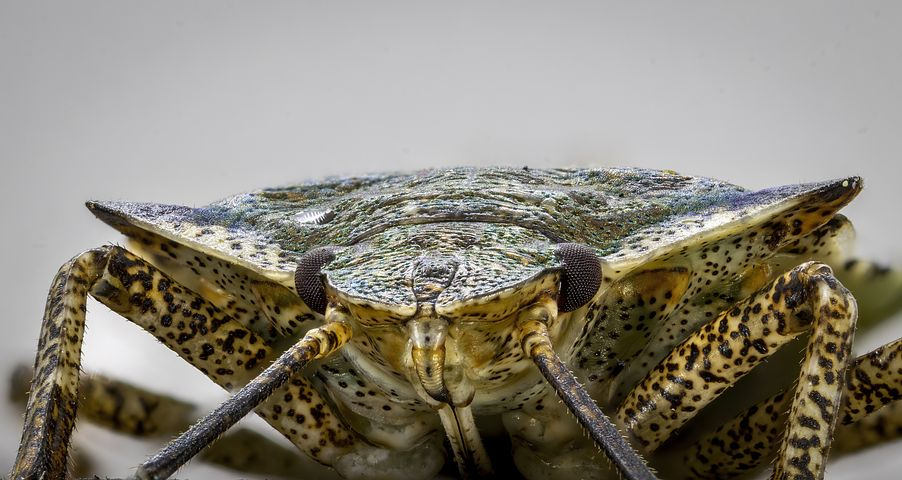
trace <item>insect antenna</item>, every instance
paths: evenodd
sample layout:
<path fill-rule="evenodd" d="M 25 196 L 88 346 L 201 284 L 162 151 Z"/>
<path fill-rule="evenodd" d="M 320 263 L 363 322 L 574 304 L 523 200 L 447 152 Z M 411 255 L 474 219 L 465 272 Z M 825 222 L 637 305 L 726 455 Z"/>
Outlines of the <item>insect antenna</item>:
<path fill-rule="evenodd" d="M 167 478 L 252 410 L 272 395 L 273 391 L 287 382 L 291 376 L 312 360 L 327 357 L 339 349 L 349 341 L 352 335 L 352 329 L 346 321 L 346 314 L 335 308 L 329 308 L 326 313 L 326 325 L 310 330 L 305 336 L 286 351 L 264 371 L 252 380 L 233 396 L 168 444 L 162 450 L 139 466 L 136 472 L 136 478 L 143 480 Z"/>
<path fill-rule="evenodd" d="M 557 302 L 549 298 L 546 302 L 540 303 L 529 310 L 522 316 L 519 324 L 521 343 L 526 355 L 532 359 L 542 374 L 578 421 L 586 430 L 596 444 L 614 465 L 624 478 L 631 480 L 656 480 L 656 476 L 644 460 L 626 441 L 613 423 L 601 410 L 553 349 L 546 325 L 552 322 L 557 313 Z"/>

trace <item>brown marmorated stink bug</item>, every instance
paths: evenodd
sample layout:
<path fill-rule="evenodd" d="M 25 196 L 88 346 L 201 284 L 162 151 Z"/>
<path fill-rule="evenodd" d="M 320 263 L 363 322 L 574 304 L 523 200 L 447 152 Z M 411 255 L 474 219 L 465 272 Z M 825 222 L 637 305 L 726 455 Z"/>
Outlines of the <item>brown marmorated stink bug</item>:
<path fill-rule="evenodd" d="M 902 434 L 902 339 L 857 357 L 852 354 L 853 333 L 887 318 L 902 305 L 902 275 L 849 257 L 850 222 L 838 213 L 863 187 L 859 177 L 751 191 L 715 180 L 642 169 L 552 169 L 457 168 L 393 175 L 335 179 L 238 195 L 202 208 L 152 204 L 88 202 L 92 213 L 127 236 L 128 247 L 106 246 L 81 253 L 62 266 L 51 287 L 41 332 L 23 435 L 12 479 L 64 478 L 79 397 L 80 353 L 88 294 L 146 330 L 234 396 L 138 467 L 136 478 L 165 478 L 253 410 L 305 454 L 348 478 L 431 478 L 443 471 L 469 478 L 518 471 L 527 478 L 727 478 L 773 464 L 775 478 L 822 479 L 828 450 L 851 451 Z M 115 397 L 106 419 L 121 430 L 141 433 L 184 404 L 110 382 L 101 391 L 82 379 L 81 410 L 98 412 Z"/>

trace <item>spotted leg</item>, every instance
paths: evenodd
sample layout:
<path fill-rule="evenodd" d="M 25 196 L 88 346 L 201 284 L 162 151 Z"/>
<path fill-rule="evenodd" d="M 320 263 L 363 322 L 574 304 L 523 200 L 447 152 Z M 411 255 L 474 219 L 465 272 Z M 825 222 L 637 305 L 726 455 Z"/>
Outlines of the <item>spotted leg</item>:
<path fill-rule="evenodd" d="M 898 401 L 884 407 L 856 422 L 848 425 L 841 425 L 837 427 L 833 446 L 833 455 L 840 455 L 850 453 L 889 441 L 898 440 L 902 435 L 902 402 Z"/>
<path fill-rule="evenodd" d="M 836 276 L 852 293 L 859 305 L 859 313 L 858 332 L 870 328 L 879 324 L 893 315 L 902 310 L 902 271 L 885 267 L 870 261 L 855 259 L 844 261 L 841 265 L 834 267 Z"/>
<path fill-rule="evenodd" d="M 847 452 L 902 436 L 902 349 L 902 339 L 898 339 L 852 361 L 846 373 L 843 401 L 835 434 L 834 451 Z M 687 466 L 696 478 L 722 478 L 736 476 L 754 470 L 774 453 L 783 432 L 792 397 L 788 392 L 781 392 L 757 404 L 702 438 L 682 456 L 681 463 Z"/>
<path fill-rule="evenodd" d="M 782 479 L 790 470 L 820 479 L 836 419 L 842 392 L 842 375 L 848 363 L 856 316 L 856 305 L 850 294 L 833 276 L 829 266 L 817 263 L 806 263 L 779 277 L 769 285 L 703 326 L 679 345 L 629 393 L 615 416 L 625 432 L 645 451 L 654 450 L 676 430 L 730 386 L 782 346 L 808 329 L 811 334 L 798 388 L 792 403 L 789 425 L 774 475 Z"/>
<path fill-rule="evenodd" d="M 310 461 L 301 457 L 295 449 L 287 448 L 265 436 L 252 430 L 239 428 L 224 435 L 202 452 L 198 457 L 204 461 L 215 464 L 236 471 L 248 474 L 260 475 L 264 477 L 295 478 L 304 478 L 307 472 L 307 478 L 319 476 L 310 474 L 317 465 L 312 465 Z"/>
<path fill-rule="evenodd" d="M 85 252 L 63 265 L 52 284 L 42 325 L 30 397 L 26 409 L 25 428 L 11 478 L 63 478 L 66 474 L 68 448 L 77 406 L 81 343 L 84 326 L 86 297 L 89 293 L 110 308 L 148 331 L 213 380 L 229 390 L 244 384 L 260 372 L 262 361 L 274 356 L 271 347 L 257 335 L 236 321 L 227 308 L 219 308 L 181 285 L 146 262 L 119 247 L 107 246 Z M 299 399 L 294 417 L 273 424 L 301 449 L 320 462 L 330 463 L 356 442 L 354 435 L 331 410 L 329 405 L 303 376 L 297 375 L 260 409 L 281 408 L 278 403 L 289 395 Z"/>
<path fill-rule="evenodd" d="M 78 389 L 79 393 L 78 408 L 80 418 L 113 431 L 138 437 L 168 436 L 187 428 L 193 420 L 194 405 L 174 398 L 168 395 L 155 392 L 118 380 L 96 374 L 82 374 L 79 381 Z M 25 404 L 28 398 L 27 391 L 33 377 L 33 373 L 30 367 L 22 365 L 14 369 L 10 393 L 14 402 Z"/>
<path fill-rule="evenodd" d="M 16 479 L 45 478 L 66 478 L 69 440 L 75 419 L 82 335 L 84 328 L 85 303 L 88 289 L 100 278 L 109 254 L 108 247 L 86 252 L 63 265 L 53 282 L 48 299 L 39 340 L 35 369 L 36 373 L 26 409 L 25 426 L 16 461 L 10 476 Z"/>
<path fill-rule="evenodd" d="M 346 322 L 336 319 L 334 314 L 327 314 L 328 323 L 311 330 L 300 340 L 287 350 L 274 362 L 227 401 L 195 424 L 187 431 L 172 441 L 156 455 L 139 466 L 135 477 L 142 479 L 164 479 L 168 477 L 260 404 L 272 396 L 273 392 L 284 384 L 310 361 L 327 357 L 342 347 L 352 336 L 352 329 Z"/>
<path fill-rule="evenodd" d="M 171 437 L 186 429 L 195 419 L 196 406 L 164 394 L 133 385 L 127 382 L 95 374 L 82 374 L 79 383 L 78 415 L 80 421 L 86 421 L 116 432 L 138 437 Z M 222 466 L 240 472 L 287 478 L 296 477 L 298 472 L 310 471 L 314 466 L 293 448 L 289 448 L 249 429 L 239 429 L 225 435 L 204 451 L 201 457 L 204 461 Z M 22 365 L 14 369 L 10 382 L 10 400 L 25 407 L 28 396 L 28 389 L 34 374 L 30 367 Z M 74 473 L 78 478 L 91 475 L 91 461 L 85 457 L 73 462 L 80 469 Z"/>

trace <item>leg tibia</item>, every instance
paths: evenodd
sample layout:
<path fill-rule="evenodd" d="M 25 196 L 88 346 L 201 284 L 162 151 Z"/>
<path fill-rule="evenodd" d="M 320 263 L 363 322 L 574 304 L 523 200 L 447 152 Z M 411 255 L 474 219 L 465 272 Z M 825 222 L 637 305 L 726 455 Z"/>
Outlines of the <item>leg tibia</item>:
<path fill-rule="evenodd" d="M 53 281 L 48 297 L 41 329 L 35 365 L 35 375 L 26 409 L 25 425 L 16 461 L 10 476 L 15 479 L 42 478 L 65 478 L 68 458 L 68 446 L 76 414 L 81 348 L 88 289 L 92 286 L 104 269 L 111 247 L 105 247 L 88 251 L 74 258 L 62 266 Z"/>
<path fill-rule="evenodd" d="M 849 292 L 830 274 L 825 272 L 814 285 L 812 309 L 814 314 L 811 333 L 781 447 L 771 478 L 822 478 L 844 389 L 843 377 L 851 359 L 851 348 L 857 316 L 857 305 Z"/>

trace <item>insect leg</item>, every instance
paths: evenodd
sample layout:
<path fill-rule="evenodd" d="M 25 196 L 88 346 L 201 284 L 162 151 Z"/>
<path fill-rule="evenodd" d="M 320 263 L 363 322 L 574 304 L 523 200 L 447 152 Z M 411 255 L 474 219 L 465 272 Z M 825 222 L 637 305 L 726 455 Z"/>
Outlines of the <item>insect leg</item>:
<path fill-rule="evenodd" d="M 147 262 L 122 249 L 114 248 L 108 270 L 93 289 L 92 294 L 101 302 L 146 330 L 214 381 L 228 390 L 245 384 L 261 372 L 264 364 L 274 357 L 273 349 L 260 337 L 237 321 L 241 313 L 231 311 L 227 306 L 219 307 L 179 283 Z M 332 410 L 329 404 L 303 375 L 295 375 L 289 383 L 277 389 L 274 395 L 257 409 L 257 413 L 288 438 L 302 451 L 319 462 L 331 464 L 355 442 L 356 436 Z"/>
<path fill-rule="evenodd" d="M 889 318 L 902 309 L 902 272 L 882 266 L 870 261 L 856 259 L 852 259 L 835 268 L 836 277 L 851 291 L 859 305 L 859 313 L 858 332 L 870 328 Z"/>
<path fill-rule="evenodd" d="M 17 457 L 10 477 L 14 479 L 47 478 L 65 478 L 67 473 L 68 447 L 76 415 L 81 348 L 84 329 L 85 307 L 89 288 L 101 276 L 110 252 L 110 247 L 101 247 L 78 255 L 62 266 L 53 281 L 48 298 L 41 329 L 35 366 L 36 373 L 31 386 L 31 395 L 27 403 L 25 425 Z"/>
<path fill-rule="evenodd" d="M 762 462 L 771 458 L 777 449 L 780 437 L 784 432 L 788 413 L 791 406 L 792 398 L 791 392 L 783 391 L 755 405 L 700 439 L 683 455 L 682 462 L 695 478 L 728 478 L 756 470 Z"/>
<path fill-rule="evenodd" d="M 76 257 L 61 268 L 54 281 L 48 300 L 36 362 L 36 375 L 32 385 L 23 438 L 11 478 L 30 478 L 48 474 L 48 479 L 65 476 L 67 448 L 76 408 L 79 360 L 86 297 L 88 293 L 105 305 L 147 331 L 224 388 L 231 389 L 244 384 L 260 372 L 265 361 L 273 356 L 272 349 L 265 341 L 235 320 L 227 307 L 218 307 L 135 255 L 119 247 L 109 246 L 92 250 Z M 319 462 L 330 464 L 354 444 L 356 437 L 307 379 L 299 375 L 277 391 L 275 396 L 257 409 L 258 413 L 293 442 L 300 449 Z M 293 398 L 292 415 L 277 415 L 287 398 Z"/>
<path fill-rule="evenodd" d="M 852 358 L 851 351 L 857 317 L 857 305 L 850 292 L 837 281 L 828 267 L 823 266 L 811 277 L 813 289 L 809 293 L 813 319 L 809 317 L 811 332 L 781 446 L 771 478 L 780 479 L 792 477 L 823 478 L 828 453 L 837 421 L 845 384 L 843 377 Z M 807 318 L 802 317 L 803 324 Z"/>
<path fill-rule="evenodd" d="M 854 450 L 902 435 L 902 393 L 902 355 L 902 338 L 854 359 L 847 369 L 843 404 L 840 410 L 840 424 L 836 428 L 833 452 Z M 781 392 L 752 407 L 699 440 L 683 457 L 682 461 L 697 477 L 729 477 L 749 472 L 773 454 L 786 425 L 786 416 L 791 404 L 792 396 L 787 392 Z"/>
<path fill-rule="evenodd" d="M 126 382 L 95 374 L 82 374 L 79 383 L 78 413 L 80 418 L 113 431 L 130 435 L 144 437 L 168 435 L 182 431 L 189 426 L 193 420 L 194 405 L 157 392 L 153 392 Z M 27 391 L 33 376 L 32 368 L 22 365 L 15 369 L 11 385 L 12 401 L 26 403 L 28 395 Z"/>
<path fill-rule="evenodd" d="M 198 459 L 244 473 L 268 477 L 291 478 L 306 478 L 311 477 L 311 467 L 326 468 L 318 465 L 313 465 L 310 460 L 298 455 L 297 450 L 291 447 L 287 448 L 265 436 L 250 429 L 237 428 L 224 435 L 198 455 Z"/>
<path fill-rule="evenodd" d="M 612 352 L 601 358 L 606 363 L 601 363 L 590 357 L 588 364 L 598 365 L 588 373 L 601 379 L 605 378 L 605 371 L 616 367 L 614 383 L 610 388 L 602 384 L 597 389 L 596 398 L 606 398 L 611 403 L 619 405 L 632 388 L 647 375 L 650 368 L 658 363 L 686 337 L 706 322 L 768 285 L 780 275 L 798 266 L 802 261 L 811 260 L 825 263 L 838 272 L 849 257 L 849 251 L 854 242 L 854 229 L 850 221 L 842 215 L 835 215 L 830 221 L 805 235 L 785 244 L 775 253 L 766 245 L 748 245 L 753 248 L 746 255 L 769 257 L 766 261 L 748 269 L 740 277 L 713 283 L 706 295 L 684 294 L 687 286 L 685 282 L 693 280 L 690 272 L 652 270 L 616 283 L 612 287 L 622 284 L 629 288 L 638 280 L 645 286 L 637 291 L 624 289 L 623 303 L 607 304 L 606 321 L 595 328 L 612 330 L 604 324 L 617 319 L 614 315 L 629 315 L 633 323 L 644 320 L 646 324 L 628 331 L 618 332 L 620 336 L 636 336 L 648 332 L 652 335 L 640 342 L 629 339 L 613 341 L 606 339 L 607 335 L 592 336 L 594 345 L 587 344 L 586 352 Z M 742 233 L 723 244 L 745 244 L 747 237 Z M 668 310 L 657 312 L 658 305 L 667 298 L 680 304 L 668 305 Z M 706 262 L 714 261 L 713 250 L 706 253 Z M 730 262 L 730 255 L 724 251 L 720 261 Z M 661 288 L 654 285 L 661 285 L 666 293 L 673 296 L 661 298 Z M 641 345 L 641 348 L 625 348 L 621 346 Z M 657 304 L 651 305 L 649 299 L 657 299 Z M 635 305 L 640 298 L 644 302 Z M 651 320 L 651 314 L 658 314 Z"/>
<path fill-rule="evenodd" d="M 329 315 L 337 311 L 327 312 L 327 324 L 311 330 L 298 342 L 291 347 L 259 375 L 246 385 L 236 394 L 194 425 L 186 432 L 171 442 L 156 455 L 139 466 L 135 477 L 142 479 L 160 479 L 167 478 L 179 468 L 256 407 L 272 395 L 274 391 L 285 383 L 297 372 L 311 360 L 323 358 L 335 352 L 351 338 L 351 328 L 344 322 L 339 319 L 343 314 Z"/>
<path fill-rule="evenodd" d="M 780 437 L 783 433 L 792 398 L 788 392 L 782 392 L 754 406 L 699 440 L 682 457 L 683 464 L 696 478 L 728 478 L 745 474 L 755 470 L 775 453 Z M 837 425 L 831 450 L 831 455 L 853 452 L 870 446 L 895 439 L 902 435 L 902 402 L 896 401 L 852 423 Z"/>
<path fill-rule="evenodd" d="M 197 406 L 161 393 L 148 390 L 123 381 L 96 374 L 81 374 L 79 386 L 78 418 L 120 433 L 142 437 L 174 436 L 188 428 L 196 419 L 193 414 Z M 295 448 L 288 448 L 250 429 L 238 429 L 225 435 L 204 451 L 200 456 L 204 461 L 242 472 L 287 478 L 311 468 L 311 462 L 300 456 Z M 32 367 L 21 365 L 14 369 L 10 382 L 10 400 L 24 407 L 28 397 L 28 389 L 33 376 Z M 76 446 L 69 454 L 77 457 L 71 462 L 76 470 L 72 472 L 76 478 L 88 477 L 92 475 L 91 461 Z"/>
<path fill-rule="evenodd" d="M 837 426 L 833 443 L 833 452 L 837 454 L 851 453 L 859 450 L 885 442 L 895 440 L 902 436 L 902 402 L 896 401 L 882 408 L 858 421 L 848 425 L 841 425 Z"/>
<path fill-rule="evenodd" d="M 853 423 L 883 407 L 888 404 L 902 400 L 902 339 L 897 339 L 853 360 L 846 375 L 844 403 L 840 411 L 840 421 L 844 424 Z"/>
<path fill-rule="evenodd" d="M 521 320 L 520 329 L 522 346 L 527 356 L 533 359 L 542 374 L 554 388 L 557 393 L 587 432 L 626 479 L 653 479 L 657 478 L 642 458 L 626 441 L 611 421 L 600 409 L 589 395 L 579 384 L 573 374 L 553 350 L 547 327 L 551 317 L 558 309 L 552 301 L 535 306 L 527 312 Z"/>
<path fill-rule="evenodd" d="M 799 388 L 790 418 L 794 419 L 787 433 L 795 446 L 785 449 L 783 458 L 808 455 L 810 459 L 804 467 L 817 479 L 833 428 L 841 394 L 842 376 L 848 361 L 856 310 L 854 300 L 835 279 L 826 264 L 806 263 L 792 270 L 703 326 L 679 345 L 630 393 L 618 410 L 617 419 L 634 439 L 647 450 L 654 450 L 677 429 L 730 386 L 782 346 L 806 330 L 813 330 Z M 802 434 L 811 439 L 815 434 L 819 443 L 793 441 Z M 815 417 L 823 419 L 815 424 L 806 420 Z M 787 459 L 778 468 L 784 468 L 792 462 Z"/>

